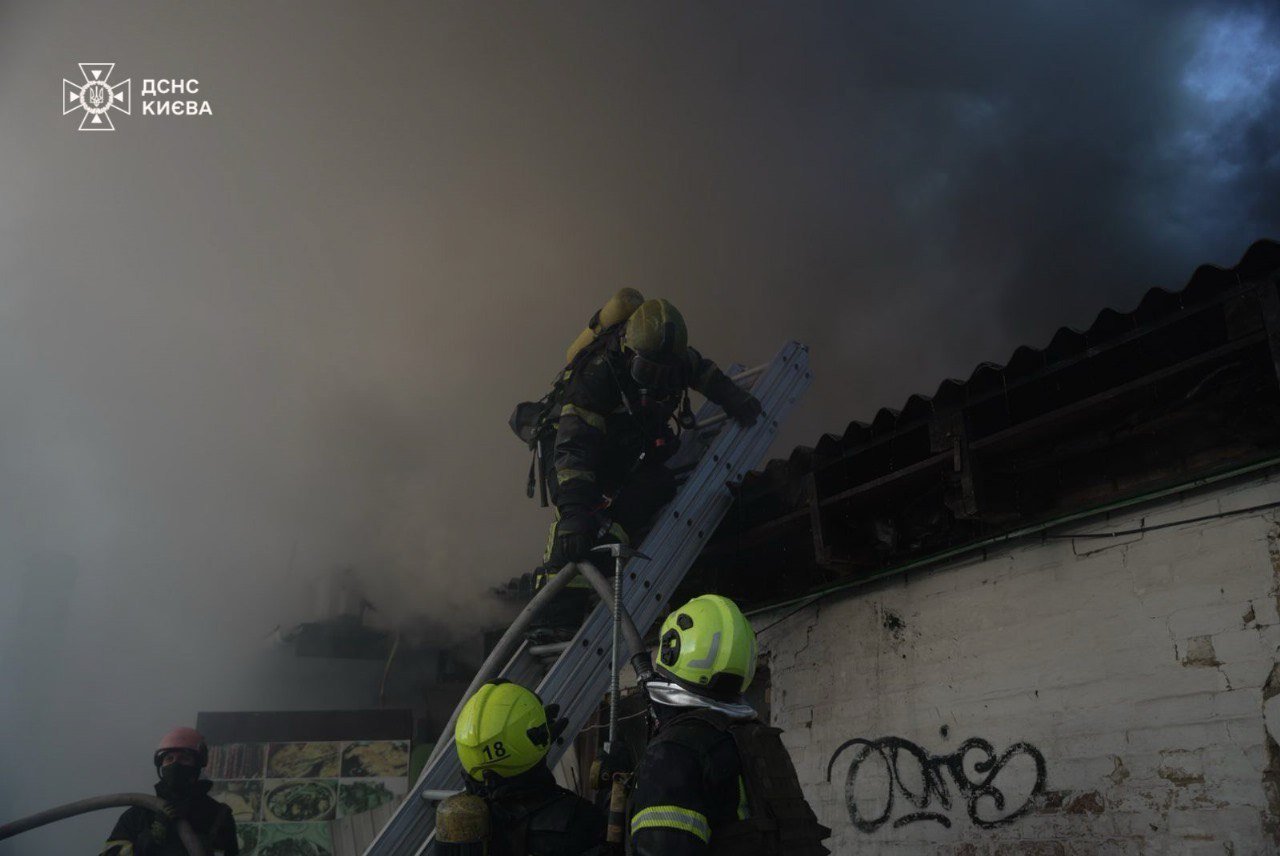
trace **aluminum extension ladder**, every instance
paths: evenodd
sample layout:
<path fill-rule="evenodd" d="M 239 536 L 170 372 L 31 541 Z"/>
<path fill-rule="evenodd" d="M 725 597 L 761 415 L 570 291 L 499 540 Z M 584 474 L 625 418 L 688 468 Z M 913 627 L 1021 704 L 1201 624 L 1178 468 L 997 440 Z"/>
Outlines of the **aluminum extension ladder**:
<path fill-rule="evenodd" d="M 634 560 L 624 567 L 623 604 L 642 636 L 653 625 L 734 500 L 728 486 L 759 466 L 779 427 L 811 380 L 806 346 L 789 341 L 768 364 L 744 371 L 729 369 L 734 380 L 749 387 L 763 406 L 763 415 L 752 428 L 743 429 L 708 401 L 697 412 L 697 428 L 683 436 L 680 449 L 667 466 L 687 475 L 675 498 L 659 514 L 655 525 L 638 549 L 651 560 Z M 549 670 L 524 641 L 500 673 L 503 678 L 536 689 L 545 704 L 557 703 L 569 724 L 548 753 L 547 762 L 553 767 L 608 692 L 612 623 L 608 607 L 599 603 Z M 452 745 L 452 734 L 443 734 L 434 755 L 396 813 L 365 852 L 365 856 L 417 856 L 431 853 L 436 804 L 426 798 L 440 791 L 460 788 L 461 769 Z"/>

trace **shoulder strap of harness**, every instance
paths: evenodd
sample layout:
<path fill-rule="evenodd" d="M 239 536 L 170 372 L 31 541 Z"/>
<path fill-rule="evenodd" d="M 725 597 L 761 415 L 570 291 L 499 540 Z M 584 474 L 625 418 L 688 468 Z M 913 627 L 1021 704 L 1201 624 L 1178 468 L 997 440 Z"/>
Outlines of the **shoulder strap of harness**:
<path fill-rule="evenodd" d="M 624 320 L 601 330 L 593 340 L 582 348 L 566 366 L 566 371 L 575 370 L 597 353 L 612 343 L 620 340 L 625 329 L 626 321 Z"/>

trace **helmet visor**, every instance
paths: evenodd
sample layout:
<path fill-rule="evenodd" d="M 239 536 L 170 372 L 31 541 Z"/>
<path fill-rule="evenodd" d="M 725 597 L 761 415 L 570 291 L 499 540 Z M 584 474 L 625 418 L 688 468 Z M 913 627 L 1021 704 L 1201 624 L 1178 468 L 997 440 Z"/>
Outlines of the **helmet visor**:
<path fill-rule="evenodd" d="M 643 389 L 671 392 L 680 390 L 684 385 L 684 375 L 681 365 L 675 362 L 652 360 L 637 352 L 631 357 L 630 374 L 634 381 Z"/>

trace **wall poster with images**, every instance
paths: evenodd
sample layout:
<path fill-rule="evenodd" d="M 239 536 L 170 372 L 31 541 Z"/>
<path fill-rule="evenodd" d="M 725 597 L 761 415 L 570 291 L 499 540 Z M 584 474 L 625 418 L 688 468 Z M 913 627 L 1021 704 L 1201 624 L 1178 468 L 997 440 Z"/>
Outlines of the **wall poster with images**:
<path fill-rule="evenodd" d="M 209 732 L 210 756 L 207 774 L 213 783 L 209 795 L 233 809 L 242 856 L 334 856 L 330 825 L 336 819 L 366 812 L 403 799 L 407 792 L 410 750 L 408 710 L 389 723 L 383 715 L 376 721 L 361 724 L 359 712 L 313 712 L 266 714 L 200 714 Z M 337 737 L 337 731 L 346 731 L 345 739 L 234 739 L 261 737 Z M 346 714 L 342 716 L 323 717 L 325 713 Z M 375 711 L 367 713 L 385 715 L 390 711 Z"/>

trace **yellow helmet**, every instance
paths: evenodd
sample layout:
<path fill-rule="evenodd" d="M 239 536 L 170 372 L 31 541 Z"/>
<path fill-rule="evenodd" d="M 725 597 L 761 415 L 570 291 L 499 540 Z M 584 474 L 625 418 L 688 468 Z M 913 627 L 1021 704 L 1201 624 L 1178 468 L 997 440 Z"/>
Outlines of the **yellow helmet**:
<path fill-rule="evenodd" d="M 526 772 L 542 761 L 550 747 L 551 734 L 545 709 L 536 695 L 522 686 L 505 681 L 494 681 L 483 685 L 465 704 L 455 725 L 455 745 L 462 767 L 473 780 L 483 781 L 487 772 L 506 778 Z"/>
<path fill-rule="evenodd" d="M 655 668 L 659 674 L 672 679 L 689 690 L 718 698 L 731 699 L 741 695 L 752 682 L 756 666 L 756 638 L 750 623 L 733 601 L 719 595 L 704 595 L 694 598 L 670 614 L 661 626 L 659 658 Z"/>
<path fill-rule="evenodd" d="M 687 381 L 684 375 L 685 359 L 688 349 L 686 324 L 679 310 L 665 299 L 652 299 L 644 302 L 631 314 L 626 323 L 622 344 L 631 352 L 630 373 L 642 388 L 672 390 L 683 387 Z"/>
<path fill-rule="evenodd" d="M 681 357 L 687 350 L 687 328 L 682 315 L 676 307 L 665 299 L 651 299 L 643 302 L 628 316 L 623 341 L 626 347 L 643 354 L 658 357 L 674 356 Z"/>

